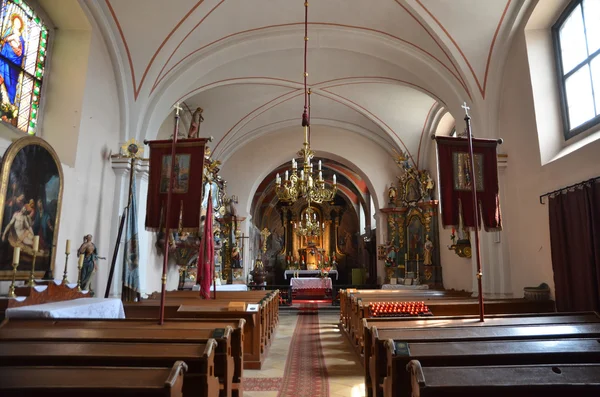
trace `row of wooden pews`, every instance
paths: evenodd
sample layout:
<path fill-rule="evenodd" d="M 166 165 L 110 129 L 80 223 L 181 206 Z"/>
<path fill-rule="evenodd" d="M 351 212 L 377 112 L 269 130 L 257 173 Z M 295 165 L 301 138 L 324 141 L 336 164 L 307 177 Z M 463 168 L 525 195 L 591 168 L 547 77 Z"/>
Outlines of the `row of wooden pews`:
<path fill-rule="evenodd" d="M 479 312 L 478 299 L 470 297 L 471 293 L 459 291 L 423 290 L 366 290 L 349 289 L 340 291 L 340 323 L 343 329 L 347 334 L 356 350 L 362 355 L 364 347 L 363 319 L 370 319 L 374 317 L 373 308 L 375 304 L 390 302 L 408 302 L 423 303 L 427 308 L 430 315 L 439 316 L 474 315 Z M 485 305 L 485 312 L 489 314 L 518 313 L 534 313 L 555 312 L 555 306 L 553 301 L 530 301 L 522 299 L 501 299 L 497 300 L 486 300 Z"/>
<path fill-rule="evenodd" d="M 482 323 L 477 316 L 370 319 L 363 320 L 365 340 L 365 383 L 369 396 L 508 396 L 563 396 L 568 392 L 576 392 L 578 396 L 600 395 L 600 315 L 591 313 L 567 313 L 496 315 L 487 316 Z"/>
<path fill-rule="evenodd" d="M 170 292 L 166 297 L 165 324 L 158 325 L 158 306 L 160 295 L 138 303 L 125 305 L 127 320 L 43 319 L 6 319 L 0 325 L 0 377 L 9 376 L 14 366 L 25 374 L 27 368 L 49 374 L 54 370 L 64 374 L 64 379 L 73 378 L 73 387 L 79 387 L 80 373 L 90 374 L 94 371 L 113 371 L 112 367 L 127 368 L 122 374 L 160 367 L 172 369 L 162 381 L 163 395 L 206 396 L 243 396 L 243 369 L 248 367 L 246 358 L 254 359 L 260 364 L 273 337 L 278 320 L 278 291 L 273 291 L 225 292 L 214 300 L 201 300 L 197 294 Z M 239 306 L 230 311 L 230 302 L 242 302 L 259 306 L 256 312 L 247 312 Z M 137 393 L 125 387 L 115 394 L 129 396 Z M 18 390 L 18 385 L 13 382 L 6 385 L 7 393 Z M 153 377 L 155 384 L 161 376 L 157 371 L 139 378 Z M 111 386 L 109 377 L 104 389 L 98 385 L 98 390 L 108 390 Z M 173 366 L 180 361 L 186 364 L 177 367 L 177 377 Z M 141 393 L 136 395 L 160 395 L 148 389 L 148 394 Z M 177 390 L 179 377 L 183 377 L 182 386 Z M 90 396 L 90 387 L 80 389 Z M 143 388 L 135 378 L 138 389 Z M 100 377 L 88 375 L 94 380 Z M 4 390 L 0 385 L 0 396 Z"/>

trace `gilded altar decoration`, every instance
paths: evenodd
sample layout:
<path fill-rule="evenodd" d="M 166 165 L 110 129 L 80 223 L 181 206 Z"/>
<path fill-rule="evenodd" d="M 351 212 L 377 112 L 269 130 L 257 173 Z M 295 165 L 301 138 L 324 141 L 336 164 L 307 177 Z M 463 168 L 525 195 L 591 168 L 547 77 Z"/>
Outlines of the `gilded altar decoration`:
<path fill-rule="evenodd" d="M 397 185 L 389 184 L 397 190 L 397 194 L 390 187 L 387 191 L 391 207 L 381 209 L 387 215 L 388 235 L 388 241 L 384 249 L 384 263 L 386 270 L 386 283 L 390 283 L 399 278 L 405 279 L 405 283 L 413 284 L 426 283 L 432 288 L 443 288 L 439 249 L 439 239 L 437 215 L 438 202 L 432 199 L 433 195 L 434 183 L 428 171 L 416 169 L 409 161 L 409 157 L 401 152 L 396 154 L 395 161 L 403 173 L 397 177 Z"/>
<path fill-rule="evenodd" d="M 39 247 L 36 251 L 35 277 L 40 278 L 54 267 L 55 250 L 58 234 L 62 200 L 63 184 L 63 174 L 62 167 L 53 148 L 44 139 L 33 137 L 24 137 L 14 142 L 7 150 L 2 161 L 2 182 L 0 190 L 0 218 L 2 237 L 0 244 L 0 279 L 10 279 L 12 275 L 12 261 L 14 248 L 20 248 L 20 262 L 18 270 L 15 275 L 16 279 L 23 279 L 27 278 L 33 266 L 34 236 L 39 236 Z"/>

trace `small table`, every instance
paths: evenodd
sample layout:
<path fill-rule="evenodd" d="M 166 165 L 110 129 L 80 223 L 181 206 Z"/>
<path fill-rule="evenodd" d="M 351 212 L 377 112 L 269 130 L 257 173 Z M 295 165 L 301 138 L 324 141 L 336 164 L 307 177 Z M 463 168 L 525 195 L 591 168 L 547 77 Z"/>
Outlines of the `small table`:
<path fill-rule="evenodd" d="M 5 313 L 7 318 L 60 318 L 83 319 L 124 319 L 125 317 L 122 301 L 116 298 L 80 298 L 72 300 L 54 302 L 36 305 L 25 306 L 7 309 Z"/>

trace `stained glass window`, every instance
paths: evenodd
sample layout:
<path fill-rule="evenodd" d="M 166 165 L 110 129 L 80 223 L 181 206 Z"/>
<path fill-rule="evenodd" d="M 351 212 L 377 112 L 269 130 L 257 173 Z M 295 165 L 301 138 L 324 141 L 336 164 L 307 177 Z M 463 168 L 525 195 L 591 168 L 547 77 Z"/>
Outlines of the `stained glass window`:
<path fill-rule="evenodd" d="M 33 10 L 22 0 L 1 0 L 0 17 L 0 119 L 4 122 L 10 124 L 31 135 L 35 135 L 37 128 L 37 123 L 41 91 L 46 57 L 49 32 L 47 28 Z"/>
<path fill-rule="evenodd" d="M 575 0 L 570 3 L 553 28 L 558 64 L 560 90 L 562 99 L 563 117 L 565 128 L 565 138 L 568 139 L 600 122 L 600 0 Z"/>

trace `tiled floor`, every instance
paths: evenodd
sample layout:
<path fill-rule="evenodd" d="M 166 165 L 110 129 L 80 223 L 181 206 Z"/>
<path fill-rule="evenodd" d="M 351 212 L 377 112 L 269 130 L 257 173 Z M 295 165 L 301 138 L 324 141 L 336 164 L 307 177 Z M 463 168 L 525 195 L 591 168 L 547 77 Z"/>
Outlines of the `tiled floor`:
<path fill-rule="evenodd" d="M 319 318 L 322 346 L 328 373 L 330 396 L 335 397 L 341 396 L 348 397 L 365 397 L 364 384 L 364 375 L 362 366 L 349 343 L 338 327 L 339 313 L 319 313 Z M 289 348 L 298 317 L 297 313 L 280 313 L 280 322 L 273 342 L 262 370 L 244 370 L 244 378 L 270 378 L 283 377 Z M 277 391 L 244 391 L 244 397 L 277 397 Z"/>

